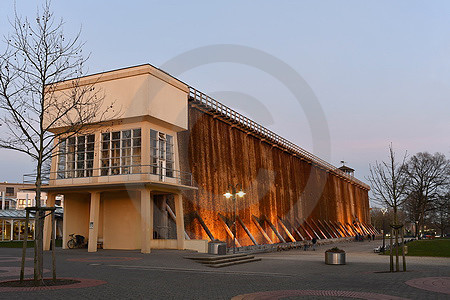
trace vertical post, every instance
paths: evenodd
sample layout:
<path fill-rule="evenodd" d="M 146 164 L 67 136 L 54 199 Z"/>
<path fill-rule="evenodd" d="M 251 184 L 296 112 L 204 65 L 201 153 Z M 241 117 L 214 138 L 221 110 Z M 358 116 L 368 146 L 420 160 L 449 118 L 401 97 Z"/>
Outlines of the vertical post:
<path fill-rule="evenodd" d="M 394 271 L 393 254 L 393 239 L 392 234 L 393 236 L 393 230 L 394 232 L 393 228 L 391 228 L 390 241 L 390 250 L 389 248 L 390 252 L 390 272 L 393 272 Z"/>
<path fill-rule="evenodd" d="M 151 192 L 148 188 L 140 189 L 141 205 L 141 253 L 151 253 L 151 242 L 153 238 L 153 202 L 151 196 Z"/>
<path fill-rule="evenodd" d="M 52 230 L 52 218 L 51 214 L 45 217 L 44 222 L 44 232 L 43 239 L 44 247 L 44 251 L 46 251 L 50 250 Z M 47 199 L 46 206 L 49 207 L 54 207 L 55 205 L 55 200 L 56 194 L 54 193 L 50 193 L 47 195 Z M 44 215 L 46 215 L 48 211 L 44 211 Z"/>
<path fill-rule="evenodd" d="M 10 239 L 12 241 L 13 241 L 14 231 L 14 220 L 12 220 L 11 223 L 11 227 L 10 234 L 11 232 Z"/>
<path fill-rule="evenodd" d="M 55 224 L 55 211 L 54 209 L 51 213 L 52 229 L 51 239 L 52 251 L 52 273 L 53 281 L 56 281 L 56 271 L 55 252 L 56 245 L 55 242 L 55 235 L 56 231 Z"/>
<path fill-rule="evenodd" d="M 382 252 L 384 255 L 385 251 L 385 232 L 383 228 L 382 230 L 383 240 Z"/>
<path fill-rule="evenodd" d="M 181 194 L 177 193 L 174 198 L 175 198 L 176 221 L 177 233 L 177 248 L 181 250 L 185 249 L 185 239 L 184 232 L 185 234 L 184 221 L 183 202 Z"/>
<path fill-rule="evenodd" d="M 406 272 L 406 262 L 405 258 L 406 254 L 405 252 L 406 248 L 404 240 L 404 228 L 402 225 L 401 232 L 402 248 L 402 256 L 403 268 L 403 272 Z"/>
<path fill-rule="evenodd" d="M 1 196 L 2 206 L 2 210 L 5 210 L 5 192 L 1 192 L 0 194 Z"/>
<path fill-rule="evenodd" d="M 98 229 L 99 225 L 99 215 L 100 197 L 101 193 L 96 191 L 91 193 L 90 210 L 89 233 L 88 248 L 88 252 L 96 252 L 97 250 Z"/>
<path fill-rule="evenodd" d="M 26 209 L 26 213 L 25 230 L 25 234 L 23 242 L 22 255 L 21 267 L 20 276 L 20 281 L 22 282 L 24 279 L 24 271 L 26 256 L 27 241 L 28 235 L 29 216 L 29 211 L 30 210 Z"/>
<path fill-rule="evenodd" d="M 29 202 L 29 196 L 27 192 L 26 195 L 26 203 L 25 207 L 28 207 L 29 205 L 28 200 Z"/>
<path fill-rule="evenodd" d="M 395 241 L 396 257 L 396 272 L 400 271 L 399 270 L 399 249 L 398 232 L 399 230 L 397 226 L 396 227 L 394 233 L 395 231 Z"/>

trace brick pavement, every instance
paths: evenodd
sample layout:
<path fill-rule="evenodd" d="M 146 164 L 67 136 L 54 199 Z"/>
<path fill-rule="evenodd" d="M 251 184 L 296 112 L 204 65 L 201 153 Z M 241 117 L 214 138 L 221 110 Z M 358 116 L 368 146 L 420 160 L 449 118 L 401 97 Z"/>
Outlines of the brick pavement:
<path fill-rule="evenodd" d="M 331 246 L 320 246 L 317 251 L 295 250 L 258 254 L 262 261 L 223 268 L 216 270 L 183 258 L 190 251 L 156 250 L 147 255 L 134 251 L 124 251 L 102 250 L 96 253 L 87 253 L 85 249 L 63 250 L 57 249 L 57 272 L 59 277 L 74 277 L 107 281 L 102 285 L 76 289 L 54 290 L 27 292 L 8 292 L 0 297 L 11 299 L 43 298 L 88 299 L 146 298 L 159 299 L 230 299 L 237 296 L 259 293 L 276 293 L 282 291 L 294 291 L 292 297 L 310 297 L 325 298 L 329 297 L 366 299 L 371 295 L 383 295 L 411 299 L 448 299 L 448 295 L 441 292 L 424 290 L 407 284 L 404 282 L 421 278 L 450 276 L 450 258 L 428 258 L 408 257 L 408 273 L 383 273 L 389 269 L 389 257 L 374 254 L 372 249 L 380 243 L 374 242 L 353 243 L 338 244 L 347 251 L 347 265 L 339 266 L 324 265 L 324 251 Z M 0 252 L 0 267 L 18 267 L 21 263 L 13 260 L 2 261 L 1 257 L 20 257 L 20 249 L 10 249 L 2 248 Z M 46 268 L 50 267 L 50 253 L 46 253 Z M 31 260 L 26 267 L 32 267 Z"/>

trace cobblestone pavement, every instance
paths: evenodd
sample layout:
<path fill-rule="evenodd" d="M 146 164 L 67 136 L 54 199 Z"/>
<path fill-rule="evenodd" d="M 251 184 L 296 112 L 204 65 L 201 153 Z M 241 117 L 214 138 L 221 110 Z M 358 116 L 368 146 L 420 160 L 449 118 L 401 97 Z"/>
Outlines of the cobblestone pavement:
<path fill-rule="evenodd" d="M 193 252 L 169 250 L 155 250 L 150 254 L 145 255 L 135 251 L 100 250 L 96 253 L 87 253 L 86 249 L 64 250 L 57 249 L 57 269 L 58 277 L 93 279 L 108 282 L 104 284 L 90 287 L 26 292 L 1 292 L 0 298 L 7 299 L 115 299 L 119 298 L 126 299 L 232 299 L 315 299 L 448 299 L 448 277 L 450 277 L 450 258 L 407 257 L 407 272 L 389 273 L 389 257 L 373 253 L 373 248 L 380 245 L 379 241 L 341 243 L 337 245 L 347 251 L 347 265 L 324 265 L 324 251 L 332 246 L 321 246 L 315 251 L 293 250 L 258 254 L 262 261 L 216 269 L 182 258 Z M 20 262 L 13 257 L 20 257 L 21 249 L 0 248 L 0 280 L 14 280 L 18 275 L 7 274 L 7 270 L 20 267 Z M 46 253 L 45 269 L 51 269 L 51 254 Z M 27 261 L 27 267 L 32 268 L 32 261 Z M 32 250 L 28 249 L 28 256 L 32 257 Z"/>

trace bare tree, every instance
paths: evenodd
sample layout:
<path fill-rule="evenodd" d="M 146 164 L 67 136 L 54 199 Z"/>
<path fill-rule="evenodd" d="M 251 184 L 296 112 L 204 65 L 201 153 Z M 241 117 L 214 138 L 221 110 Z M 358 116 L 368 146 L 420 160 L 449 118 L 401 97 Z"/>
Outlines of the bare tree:
<path fill-rule="evenodd" d="M 389 147 L 389 161 L 380 163 L 376 162 L 374 166 L 370 165 L 370 174 L 368 179 L 371 184 L 371 189 L 374 200 L 382 204 L 383 206 L 392 208 L 393 212 L 393 223 L 391 227 L 395 236 L 396 262 L 396 270 L 399 271 L 399 253 L 398 249 L 399 239 L 399 231 L 401 228 L 401 235 L 403 240 L 403 225 L 399 223 L 398 211 L 402 204 L 405 202 L 407 194 L 407 188 L 409 181 L 406 171 L 405 161 L 406 159 L 406 152 L 401 162 L 396 161 L 395 153 L 391 144 Z M 394 271 L 393 258 L 393 248 L 391 247 L 390 252 L 390 270 Z M 403 270 L 406 270 L 405 256 L 403 250 Z M 391 235 L 391 245 L 392 247 L 392 233 Z"/>
<path fill-rule="evenodd" d="M 433 218 L 433 223 L 440 231 L 441 237 L 445 237 L 447 230 L 450 226 L 450 191 L 445 194 L 446 195 L 441 195 L 436 199 L 434 203 Z"/>
<path fill-rule="evenodd" d="M 105 120 L 112 107 L 103 109 L 103 97 L 95 88 L 93 84 L 81 85 L 79 79 L 83 74 L 84 68 L 87 58 L 82 55 L 83 43 L 79 42 L 80 32 L 72 39 L 67 39 L 63 31 L 63 20 L 56 21 L 50 9 L 50 4 L 48 0 L 38 12 L 34 19 L 23 18 L 15 12 L 14 19 L 10 21 L 12 28 L 10 35 L 5 37 L 5 49 L 0 58 L 0 105 L 2 128 L 0 135 L 0 148 L 15 150 L 26 154 L 36 161 L 36 174 L 35 179 L 37 208 L 41 206 L 41 188 L 45 163 L 50 160 L 63 137 L 69 137 L 81 132 L 86 124 Z M 35 281 L 42 281 L 43 265 L 43 212 L 37 209 L 35 220 L 36 224 L 35 253 Z M 69 92 L 57 92 L 58 82 L 65 81 L 71 78 Z"/>
<path fill-rule="evenodd" d="M 410 183 L 408 187 L 408 198 L 405 203 L 405 207 L 411 219 L 416 225 L 416 235 L 423 231 L 424 221 L 428 213 L 435 209 L 433 203 L 439 199 L 444 194 L 443 190 L 450 184 L 450 161 L 446 159 L 445 155 L 440 153 L 431 154 L 427 152 L 420 152 L 410 158 L 407 163 L 407 173 L 410 179 Z"/>
<path fill-rule="evenodd" d="M 368 178 L 371 185 L 371 191 L 375 201 L 376 201 L 382 205 L 393 209 L 393 220 L 394 224 L 398 224 L 398 210 L 403 203 L 405 202 L 407 194 L 407 188 L 409 180 L 406 171 L 405 163 L 406 159 L 406 152 L 401 162 L 396 161 L 395 154 L 391 143 L 389 147 L 389 162 L 375 162 L 375 165 L 370 165 L 370 174 Z"/>

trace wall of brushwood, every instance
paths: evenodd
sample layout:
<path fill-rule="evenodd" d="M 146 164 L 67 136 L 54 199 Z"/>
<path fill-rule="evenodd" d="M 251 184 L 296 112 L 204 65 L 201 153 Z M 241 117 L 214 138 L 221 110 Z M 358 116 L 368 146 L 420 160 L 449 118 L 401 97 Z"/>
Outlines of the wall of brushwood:
<path fill-rule="evenodd" d="M 246 193 L 245 198 L 237 198 L 237 213 L 258 242 L 262 244 L 267 243 L 253 221 L 252 214 L 259 218 L 264 216 L 274 224 L 285 239 L 289 240 L 278 223 L 278 216 L 292 224 L 297 220 L 307 219 L 339 221 L 343 223 L 351 223 L 356 217 L 362 222 L 369 222 L 369 210 L 368 191 L 283 150 L 276 146 L 200 110 L 191 104 L 189 108 L 189 130 L 178 134 L 178 142 L 181 170 L 191 172 L 199 191 L 184 193 L 184 206 L 186 230 L 191 238 L 200 239 L 209 239 L 194 215 L 198 212 L 215 237 L 231 243 L 219 214 L 227 218 L 230 229 L 233 216 L 233 200 L 224 198 L 223 194 L 229 190 L 229 184 L 241 184 Z M 237 225 L 237 238 L 243 246 L 253 244 L 241 225 Z M 263 227 L 274 243 L 280 242 L 265 221 Z"/>

